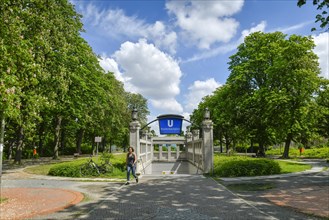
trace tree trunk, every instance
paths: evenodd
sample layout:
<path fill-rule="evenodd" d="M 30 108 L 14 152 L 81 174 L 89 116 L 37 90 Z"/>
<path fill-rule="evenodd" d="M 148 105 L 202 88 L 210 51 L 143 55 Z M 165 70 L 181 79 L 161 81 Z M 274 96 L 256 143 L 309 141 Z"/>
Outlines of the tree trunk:
<path fill-rule="evenodd" d="M 1 118 L 1 122 L 0 135 L 0 179 L 2 175 L 2 159 L 3 155 L 4 143 L 4 137 L 5 123 L 5 119 L 3 114 L 0 114 Z M 1 186 L 1 178 L 0 180 L 0 188 Z"/>
<path fill-rule="evenodd" d="M 226 149 L 226 153 L 229 153 L 230 147 L 230 142 L 228 141 L 225 142 Z"/>
<path fill-rule="evenodd" d="M 261 142 L 259 145 L 259 150 L 257 156 L 260 157 L 265 157 L 265 153 L 264 146 Z"/>
<path fill-rule="evenodd" d="M 85 132 L 84 129 L 79 129 L 77 133 L 76 143 L 77 153 L 81 154 L 82 153 L 81 150 L 82 138 L 83 140 L 84 132 Z"/>
<path fill-rule="evenodd" d="M 259 143 L 259 147 L 257 155 L 259 157 L 265 157 L 265 151 L 264 144 L 261 140 Z"/>
<path fill-rule="evenodd" d="M 21 164 L 22 155 L 22 151 L 24 147 L 24 143 L 23 139 L 24 135 L 24 130 L 22 126 L 21 126 L 19 130 L 18 139 L 19 137 L 18 142 L 17 148 L 16 151 L 14 164 L 15 163 Z"/>
<path fill-rule="evenodd" d="M 282 158 L 287 159 L 289 158 L 289 150 L 292 139 L 292 135 L 290 132 L 287 136 L 285 143 L 284 151 L 282 157 Z"/>
<path fill-rule="evenodd" d="M 43 122 L 39 125 L 38 134 L 39 139 L 38 142 L 38 147 L 40 156 L 43 156 L 44 154 L 44 150 L 43 145 L 44 139 L 45 123 Z"/>
<path fill-rule="evenodd" d="M 53 159 L 58 159 L 59 155 L 58 153 L 59 149 L 60 139 L 60 133 L 62 120 L 62 116 L 58 116 L 57 119 L 57 121 L 55 130 L 54 147 L 53 155 Z"/>
<path fill-rule="evenodd" d="M 9 147 L 8 150 L 8 160 L 10 161 L 12 159 L 12 155 L 14 142 L 12 142 Z"/>
<path fill-rule="evenodd" d="M 66 144 L 66 135 L 65 130 L 66 129 L 61 129 L 61 134 L 60 138 L 61 136 L 60 141 L 61 139 L 60 144 L 60 149 L 63 151 L 61 152 L 65 152 Z M 63 127 L 64 128 L 64 124 Z"/>
<path fill-rule="evenodd" d="M 220 149 L 220 153 L 223 153 L 223 143 L 222 136 L 220 133 L 219 135 Z"/>
<path fill-rule="evenodd" d="M 254 153 L 254 149 L 253 140 L 251 138 L 251 144 L 250 149 L 251 153 Z"/>
<path fill-rule="evenodd" d="M 90 140 L 92 141 L 92 155 L 95 156 L 96 152 L 96 146 L 94 140 L 95 139 Z M 93 136 L 95 136 L 94 134 Z"/>

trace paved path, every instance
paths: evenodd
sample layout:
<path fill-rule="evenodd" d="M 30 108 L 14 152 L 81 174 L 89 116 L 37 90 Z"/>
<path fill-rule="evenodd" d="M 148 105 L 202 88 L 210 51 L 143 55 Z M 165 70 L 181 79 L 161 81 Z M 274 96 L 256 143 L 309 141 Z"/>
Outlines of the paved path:
<path fill-rule="evenodd" d="M 238 183 L 233 179 L 226 179 L 220 184 L 211 179 L 198 175 L 192 175 L 146 176 L 142 177 L 139 184 L 133 184 L 126 186 L 121 183 L 97 182 L 79 182 L 72 179 L 31 175 L 16 171 L 5 173 L 2 179 L 1 192 L 10 189 L 40 189 L 38 194 L 42 196 L 44 204 L 56 195 L 56 192 L 63 191 L 81 193 L 86 197 L 83 201 L 75 205 L 68 204 L 72 199 L 66 199 L 63 195 L 59 200 L 66 204 L 60 212 L 57 207 L 53 207 L 54 202 L 50 203 L 48 212 L 33 213 L 28 216 L 24 216 L 20 219 L 28 218 L 39 219 L 319 219 L 314 216 L 301 213 L 297 210 L 281 206 L 272 199 L 277 199 L 279 194 L 289 196 L 292 204 L 296 199 L 300 202 L 304 201 L 303 194 L 312 197 L 314 193 L 306 194 L 305 190 L 299 192 L 297 185 L 310 188 L 328 186 L 326 180 L 329 172 L 324 172 L 312 174 L 305 174 L 294 177 L 286 177 L 273 179 L 265 178 L 259 178 L 246 180 L 240 179 L 239 183 L 251 184 L 257 182 L 275 182 L 276 188 L 270 191 L 258 192 L 232 192 L 223 185 Z M 310 200 L 307 204 L 320 198 L 328 198 L 329 192 L 324 190 L 323 194 Z M 1 205 L 0 219 L 6 219 L 4 213 L 9 210 Z M 326 207 L 329 203 L 323 200 L 321 205 Z M 27 210 L 28 206 L 19 208 Z M 26 201 L 33 201 L 32 197 Z M 19 198 L 24 199 L 24 194 Z M 279 191 L 287 188 L 287 191 Z M 312 212 L 319 212 L 319 209 Z"/>
<path fill-rule="evenodd" d="M 276 219 L 271 216 L 246 203 L 246 202 L 230 192 L 213 180 L 209 178 L 205 178 L 201 176 L 194 176 L 172 177 L 143 180 L 141 184 L 135 184 L 128 187 L 124 187 L 119 191 L 105 196 L 101 202 L 88 213 L 80 217 L 82 219 L 103 219 L 107 218 L 116 219 L 127 219 L 131 218 L 138 219 Z"/>

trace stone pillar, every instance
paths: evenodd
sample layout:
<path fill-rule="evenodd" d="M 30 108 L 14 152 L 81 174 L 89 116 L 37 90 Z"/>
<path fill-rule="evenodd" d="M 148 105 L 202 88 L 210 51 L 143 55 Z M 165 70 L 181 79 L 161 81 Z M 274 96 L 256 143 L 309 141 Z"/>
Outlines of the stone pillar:
<path fill-rule="evenodd" d="M 162 158 L 162 144 L 159 144 L 159 159 L 161 162 Z"/>
<path fill-rule="evenodd" d="M 213 122 L 209 119 L 204 119 L 202 123 L 202 130 L 203 144 L 202 153 L 203 165 L 204 163 L 203 169 L 204 173 L 212 173 L 214 168 L 213 155 L 214 150 L 213 147 Z"/>
<path fill-rule="evenodd" d="M 180 147 L 177 143 L 176 148 L 176 159 L 179 159 L 180 149 Z"/>
<path fill-rule="evenodd" d="M 192 159 L 190 156 L 189 151 L 190 150 L 188 149 L 193 146 L 192 143 L 191 144 L 190 147 L 189 147 L 189 143 L 188 145 L 189 142 L 192 142 L 192 134 L 190 131 L 189 127 L 188 130 L 186 132 L 186 136 L 185 151 L 187 160 L 191 161 Z"/>
<path fill-rule="evenodd" d="M 129 142 L 130 146 L 134 148 L 135 149 L 135 153 L 137 157 L 137 159 L 140 159 L 140 130 L 141 126 L 139 122 L 136 120 L 137 121 L 132 121 L 130 124 L 130 131 Z M 137 163 L 136 172 L 138 174 L 140 174 L 142 169 L 142 167 L 140 163 Z"/>
<path fill-rule="evenodd" d="M 168 146 L 168 161 L 171 161 L 171 146 L 172 145 Z"/>
<path fill-rule="evenodd" d="M 192 131 L 192 142 L 193 150 L 192 161 L 195 165 L 196 162 L 195 151 L 195 144 L 194 142 L 199 139 L 199 130 L 196 129 Z"/>

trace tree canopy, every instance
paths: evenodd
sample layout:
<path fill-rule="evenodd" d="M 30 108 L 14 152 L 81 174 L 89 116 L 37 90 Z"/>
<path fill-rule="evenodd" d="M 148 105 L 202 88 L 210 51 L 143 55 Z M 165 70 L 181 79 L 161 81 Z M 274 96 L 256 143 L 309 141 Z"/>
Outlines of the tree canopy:
<path fill-rule="evenodd" d="M 259 154 L 264 155 L 265 146 L 285 142 L 284 158 L 289 157 L 289 148 L 292 141 L 306 144 L 313 134 L 319 130 L 316 128 L 321 117 L 320 108 L 316 100 L 326 94 L 326 89 L 321 92 L 321 85 L 326 81 L 319 76 L 319 69 L 318 58 L 313 51 L 314 45 L 312 38 L 294 35 L 287 36 L 280 32 L 268 33 L 256 32 L 246 37 L 244 41 L 238 48 L 237 52 L 230 57 L 229 68 L 231 72 L 225 85 L 217 89 L 211 96 L 205 97 L 191 117 L 194 121 L 198 120 L 198 113 L 207 107 L 211 110 L 214 123 L 214 137 L 227 144 L 227 146 L 248 145 L 258 144 L 259 148 Z M 326 106 L 326 99 L 322 97 L 320 102 L 322 106 Z"/>
<path fill-rule="evenodd" d="M 94 136 L 103 136 L 103 146 L 109 144 L 126 145 L 130 119 L 130 108 L 135 102 L 124 89 L 123 84 L 116 79 L 113 73 L 106 73 L 101 67 L 97 56 L 85 40 L 80 36 L 83 26 L 80 20 L 81 16 L 76 12 L 72 4 L 65 0 L 44 1 L 40 0 L 4 0 L 0 7 L 0 37 L 0 51 L 1 55 L 0 66 L 0 120 L 6 122 L 5 151 L 7 156 L 15 155 L 16 162 L 20 162 L 22 156 L 27 157 L 34 146 L 38 146 L 39 154 L 57 158 L 59 154 L 77 152 L 91 153 L 86 146 L 94 146 Z M 136 94 L 143 117 L 149 113 L 146 100 L 140 95 Z"/>

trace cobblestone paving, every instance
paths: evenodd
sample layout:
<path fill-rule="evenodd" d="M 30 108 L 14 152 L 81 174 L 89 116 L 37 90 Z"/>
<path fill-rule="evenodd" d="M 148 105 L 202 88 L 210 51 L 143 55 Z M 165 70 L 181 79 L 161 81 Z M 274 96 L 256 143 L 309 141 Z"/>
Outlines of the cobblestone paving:
<path fill-rule="evenodd" d="M 175 177 L 165 177 L 156 179 L 142 180 L 140 184 L 133 184 L 122 188 L 121 190 L 110 195 L 95 207 L 87 214 L 80 216 L 80 219 L 127 219 L 131 218 L 136 219 L 277 219 L 260 211 L 254 207 L 249 205 L 243 200 L 229 192 L 222 186 L 210 179 L 201 176 Z"/>

